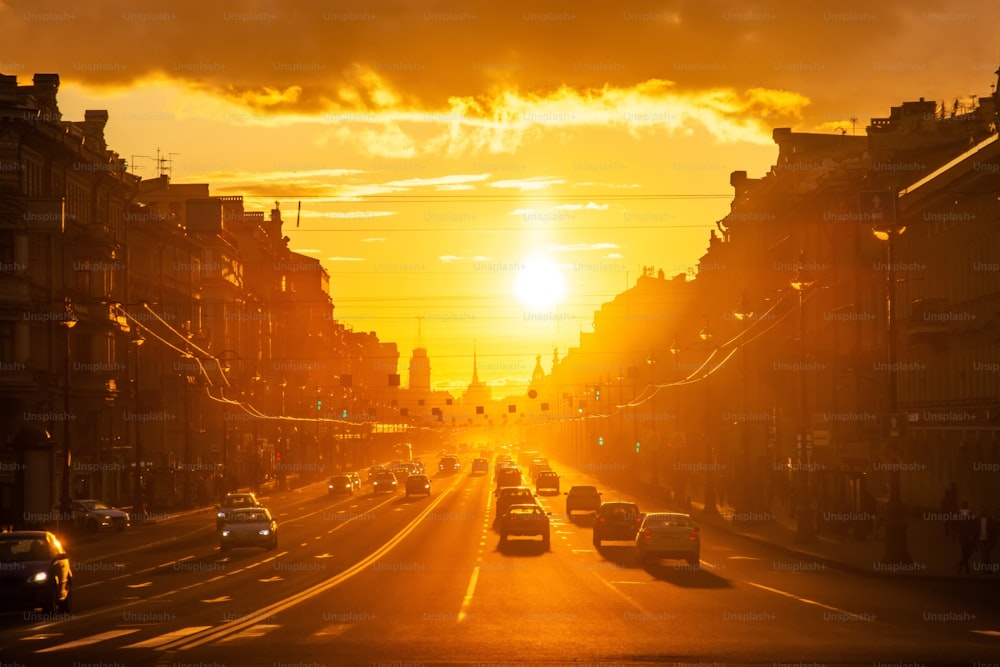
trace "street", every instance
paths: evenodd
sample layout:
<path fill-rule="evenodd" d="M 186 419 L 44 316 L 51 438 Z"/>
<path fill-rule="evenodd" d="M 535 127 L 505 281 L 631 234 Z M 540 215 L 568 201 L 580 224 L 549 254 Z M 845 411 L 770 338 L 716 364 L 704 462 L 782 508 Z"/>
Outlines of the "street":
<path fill-rule="evenodd" d="M 218 550 L 212 513 L 204 510 L 69 546 L 76 572 L 75 611 L 66 618 L 17 613 L 4 615 L 0 638 L 5 665 L 180 664 L 284 665 L 583 664 L 990 664 L 1000 652 L 1000 617 L 995 580 L 920 581 L 858 574 L 794 558 L 718 528 L 702 527 L 702 567 L 696 571 L 678 560 L 639 568 L 630 542 L 609 542 L 597 550 L 591 543 L 590 515 L 564 516 L 565 495 L 538 498 L 552 516 L 552 547 L 547 552 L 536 538 L 513 539 L 501 549 L 492 528 L 492 476 L 471 476 L 467 464 L 461 473 L 434 477 L 432 496 L 404 499 L 403 494 L 372 496 L 370 484 L 351 497 L 331 498 L 319 483 L 264 499 L 279 521 L 278 550 L 236 549 L 226 558 Z M 571 469 L 559 466 L 564 490 L 574 483 L 599 483 L 605 498 L 637 501 L 644 512 L 660 509 Z"/>

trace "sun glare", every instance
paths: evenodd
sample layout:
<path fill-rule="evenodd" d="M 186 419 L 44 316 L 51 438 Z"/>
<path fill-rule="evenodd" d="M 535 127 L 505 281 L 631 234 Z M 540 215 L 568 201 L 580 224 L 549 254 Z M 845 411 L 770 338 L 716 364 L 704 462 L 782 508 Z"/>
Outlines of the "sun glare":
<path fill-rule="evenodd" d="M 550 259 L 545 257 L 532 257 L 522 262 L 522 269 L 518 272 L 515 287 L 515 293 L 520 302 L 529 310 L 534 312 L 550 310 L 561 302 L 565 295 L 565 285 L 561 271 L 558 265 Z"/>

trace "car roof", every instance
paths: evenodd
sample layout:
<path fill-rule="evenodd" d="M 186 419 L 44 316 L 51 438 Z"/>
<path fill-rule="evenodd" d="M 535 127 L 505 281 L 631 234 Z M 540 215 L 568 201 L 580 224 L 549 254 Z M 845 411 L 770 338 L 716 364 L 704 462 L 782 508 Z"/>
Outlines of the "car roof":
<path fill-rule="evenodd" d="M 550 469 L 546 469 L 548 470 L 543 470 L 539 473 L 539 477 L 546 476 L 558 476 L 558 474 L 554 471 Z"/>
<path fill-rule="evenodd" d="M 40 539 L 46 537 L 51 534 L 47 531 L 27 530 L 0 532 L 0 539 L 9 539 L 13 540 L 30 539 Z"/>
<path fill-rule="evenodd" d="M 531 488 L 524 486 L 510 486 L 506 487 L 502 487 L 497 491 L 501 495 L 515 495 L 525 493 L 531 494 L 532 492 Z"/>
<path fill-rule="evenodd" d="M 570 491 L 571 493 L 575 491 L 578 492 L 597 492 L 597 487 L 593 485 L 575 485 L 570 487 Z"/>
<path fill-rule="evenodd" d="M 691 520 L 691 516 L 685 513 L 669 512 L 655 512 L 646 514 L 646 519 L 684 519 Z"/>

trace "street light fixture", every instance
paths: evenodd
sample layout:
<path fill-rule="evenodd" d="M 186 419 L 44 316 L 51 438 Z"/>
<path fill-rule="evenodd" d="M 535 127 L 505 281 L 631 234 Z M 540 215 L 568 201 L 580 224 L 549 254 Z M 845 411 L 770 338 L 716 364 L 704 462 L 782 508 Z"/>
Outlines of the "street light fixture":
<path fill-rule="evenodd" d="M 63 450 L 58 522 L 63 522 L 70 512 L 71 500 L 70 488 L 71 456 L 70 398 L 71 356 L 71 339 L 70 332 L 78 322 L 71 298 L 65 296 L 64 303 L 64 315 L 59 324 L 65 327 L 65 357 L 63 395 Z"/>
<path fill-rule="evenodd" d="M 142 466 L 143 458 L 141 432 L 141 425 L 144 420 L 140 418 L 135 420 L 134 450 L 133 491 L 133 519 L 138 521 L 137 515 L 145 515 L 145 501 L 142 483 Z M 135 365 L 134 378 L 132 389 L 133 408 L 136 413 L 140 413 L 140 359 L 139 350 L 146 340 L 137 332 L 131 341 L 134 346 Z"/>
<path fill-rule="evenodd" d="M 897 379 L 897 337 L 895 307 L 895 267 L 894 240 L 905 232 L 906 227 L 892 220 L 889 224 L 873 228 L 873 233 L 878 240 L 886 242 L 886 306 L 888 385 L 888 410 L 890 419 L 896 419 L 898 408 Z M 907 544 L 907 528 L 901 498 L 900 465 L 893 465 L 890 470 L 888 514 L 886 528 L 886 540 L 883 563 L 912 563 Z M 893 430 L 888 435 L 893 455 L 898 457 L 898 431 Z"/>
<path fill-rule="evenodd" d="M 815 282 L 807 279 L 803 254 L 800 250 L 798 267 L 790 285 L 798 294 L 799 326 L 799 403 L 797 433 L 799 496 L 796 510 L 797 522 L 795 541 L 799 543 L 810 543 L 816 540 L 810 479 L 812 444 L 811 435 L 808 431 L 807 416 L 807 385 L 805 372 L 806 366 L 804 300 L 804 294 L 813 287 Z"/>

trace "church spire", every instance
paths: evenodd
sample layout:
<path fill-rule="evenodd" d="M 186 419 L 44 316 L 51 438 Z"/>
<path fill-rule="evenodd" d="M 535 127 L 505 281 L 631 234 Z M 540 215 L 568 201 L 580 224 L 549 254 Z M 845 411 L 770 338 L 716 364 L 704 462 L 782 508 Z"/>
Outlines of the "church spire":
<path fill-rule="evenodd" d="M 478 373 L 477 350 L 476 346 L 476 342 L 474 339 L 474 359 L 473 370 L 472 385 L 477 386 L 479 385 Z"/>

